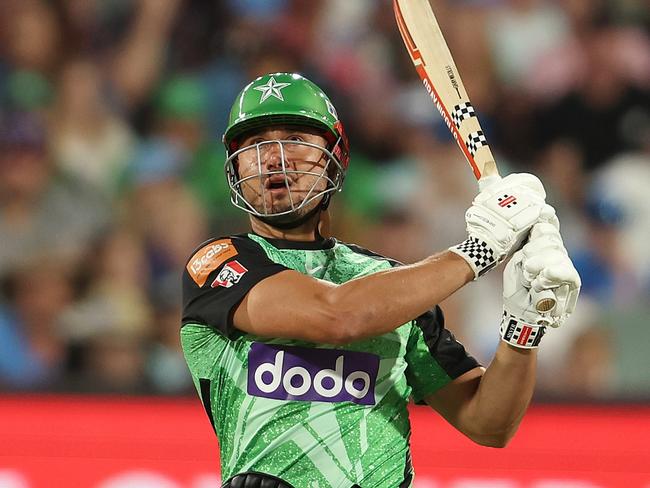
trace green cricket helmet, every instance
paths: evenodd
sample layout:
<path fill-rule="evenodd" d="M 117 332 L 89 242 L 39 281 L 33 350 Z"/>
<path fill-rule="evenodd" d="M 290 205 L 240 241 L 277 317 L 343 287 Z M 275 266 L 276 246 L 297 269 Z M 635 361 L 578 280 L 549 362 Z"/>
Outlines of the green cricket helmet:
<path fill-rule="evenodd" d="M 232 107 L 227 128 L 223 136 L 223 141 L 226 148 L 227 158 L 225 167 L 231 192 L 231 202 L 239 208 L 261 218 L 289 214 L 297 211 L 322 196 L 321 208 L 326 208 L 332 193 L 341 189 L 349 161 L 349 143 L 342 124 L 333 105 L 325 93 L 316 85 L 299 74 L 291 73 L 273 73 L 259 77 L 250 83 L 239 93 Z M 290 144 L 314 146 L 306 142 L 286 141 L 266 141 L 244 147 L 239 143 L 247 134 L 272 126 L 293 126 L 313 128 L 321 131 L 327 142 L 327 147 L 317 147 L 322 150 L 326 163 L 322 172 L 317 175 L 327 181 L 326 189 L 321 191 L 312 191 L 299 202 L 295 202 L 288 186 L 291 203 L 290 209 L 277 213 L 265 208 L 255 208 L 242 194 L 242 183 L 260 180 L 260 193 L 265 192 L 261 184 L 263 177 L 273 174 L 307 173 L 303 171 L 292 170 L 287 167 L 284 148 Z M 259 158 L 260 146 L 267 144 L 279 144 L 282 157 L 282 169 L 277 171 L 264 171 L 264 166 L 258 160 L 258 174 L 244 178 L 240 177 L 237 170 L 237 156 L 244 151 L 255 147 Z"/>

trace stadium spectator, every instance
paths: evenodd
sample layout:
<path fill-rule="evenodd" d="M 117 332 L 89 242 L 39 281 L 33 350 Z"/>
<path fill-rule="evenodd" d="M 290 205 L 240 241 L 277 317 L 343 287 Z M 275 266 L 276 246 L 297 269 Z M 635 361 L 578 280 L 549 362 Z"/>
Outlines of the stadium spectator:
<path fill-rule="evenodd" d="M 113 113 L 109 105 L 110 95 L 103 92 L 105 87 L 100 68 L 89 59 L 79 58 L 66 63 L 61 72 L 57 93 L 57 98 L 51 114 L 52 128 L 50 135 L 52 155 L 58 166 L 64 171 L 73 175 L 107 196 L 111 196 L 117 191 L 119 178 L 123 171 L 135 143 L 133 131 L 123 119 Z"/>
<path fill-rule="evenodd" d="M 192 246 L 183 237 L 168 236 L 152 247 L 153 227 L 186 226 L 192 236 L 221 234 L 230 229 L 245 230 L 246 222 L 230 206 L 225 192 L 224 155 L 218 145 L 230 103 L 245 81 L 266 72 L 287 70 L 305 74 L 335 96 L 338 108 L 350 116 L 348 129 L 355 142 L 346 192 L 333 203 L 337 217 L 332 227 L 341 238 L 371 247 L 388 222 L 399 216 L 405 244 L 404 259 L 413 260 L 424 249 L 438 248 L 475 189 L 462 158 L 413 71 L 387 4 L 363 0 L 184 2 L 180 0 L 71 1 L 7 0 L 0 2 L 0 117 L 17 137 L 25 142 L 2 146 L 0 182 L 0 279 L 43 256 L 64 260 L 71 276 L 88 276 L 88 263 L 111 235 L 135 234 L 116 247 L 145 256 L 147 270 L 138 284 L 137 300 L 146 304 L 149 335 L 141 349 L 146 356 L 160 340 L 176 360 L 174 345 L 158 335 L 157 322 L 168 322 L 172 307 L 159 294 L 160 283 L 169 283 L 182 272 L 181 247 Z M 551 0 L 435 1 L 438 18 L 503 172 L 530 171 L 540 176 L 563 223 L 562 234 L 569 250 L 605 253 L 590 242 L 591 221 L 586 200 L 594 187 L 623 210 L 626 219 L 616 225 L 620 246 L 607 252 L 613 262 L 621 262 L 635 275 L 632 295 L 622 288 L 615 300 L 627 305 L 601 320 L 613 345 L 614 373 L 610 392 L 630 398 L 650 396 L 650 385 L 633 371 L 648 371 L 638 345 L 647 341 L 643 334 L 650 275 L 647 248 L 648 95 L 650 91 L 650 10 L 645 0 L 556 2 Z M 481 360 L 491 357 L 495 344 L 468 303 L 492 303 L 499 290 L 489 277 L 444 304 L 454 331 Z M 162 169 L 156 199 L 172 192 L 160 207 L 139 208 L 149 183 L 128 187 L 130 162 L 144 152 L 156 152 L 152 139 L 171 146 L 182 139 L 188 142 L 181 166 L 170 173 Z M 76 386 L 85 345 L 65 328 L 66 367 L 60 370 Z M 68 323 L 69 314 L 100 293 L 94 273 L 56 320 Z M 27 337 L 16 319 L 14 300 L 2 292 L 0 302 L 15 337 Z M 40 136 L 27 136 L 22 120 L 39 120 Z M 424 201 L 435 202 L 437 210 L 433 220 Z M 33 388 L 56 388 L 46 381 Z"/>
<path fill-rule="evenodd" d="M 97 195 L 84 183 L 59 172 L 51 160 L 48 153 L 45 124 L 36 113 L 5 113 L 0 122 L 0 166 L 2 170 L 0 181 L 0 234 L 2 238 L 0 249 L 0 275 L 11 267 L 34 258 L 46 257 L 74 261 L 81 258 L 91 242 L 103 229 L 111 219 L 109 202 Z"/>
<path fill-rule="evenodd" d="M 59 319 L 76 298 L 75 277 L 71 268 L 64 262 L 53 260 L 48 257 L 40 257 L 18 264 L 3 277 L 3 292 L 8 301 L 8 306 L 0 308 L 0 329 L 2 357 L 0 361 L 0 385 L 14 389 L 55 388 L 62 386 L 67 378 L 68 360 L 68 350 Z"/>

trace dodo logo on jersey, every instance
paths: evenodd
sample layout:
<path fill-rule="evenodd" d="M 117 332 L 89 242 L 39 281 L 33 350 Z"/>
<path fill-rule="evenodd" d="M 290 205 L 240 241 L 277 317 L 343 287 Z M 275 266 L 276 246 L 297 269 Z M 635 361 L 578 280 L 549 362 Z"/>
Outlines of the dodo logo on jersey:
<path fill-rule="evenodd" d="M 258 343 L 253 343 L 248 355 L 248 380 L 247 391 L 250 395 L 280 400 L 301 401 L 340 402 L 348 401 L 364 405 L 375 405 L 375 387 L 380 361 L 377 355 L 363 352 L 333 349 L 310 348 Z"/>
<path fill-rule="evenodd" d="M 224 262 L 228 259 L 237 255 L 238 253 L 236 249 L 232 243 L 231 239 L 221 239 L 207 244 L 196 252 L 189 261 L 186 268 L 189 274 L 198 286 L 202 287 L 205 283 L 210 273 L 216 269 Z"/>

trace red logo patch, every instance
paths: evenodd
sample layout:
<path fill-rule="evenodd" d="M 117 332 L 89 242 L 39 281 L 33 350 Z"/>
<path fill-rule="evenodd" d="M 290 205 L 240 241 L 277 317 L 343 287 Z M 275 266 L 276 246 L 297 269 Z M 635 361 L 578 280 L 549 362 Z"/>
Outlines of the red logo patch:
<path fill-rule="evenodd" d="M 218 286 L 229 288 L 238 283 L 242 277 L 248 270 L 236 260 L 227 263 L 218 274 L 214 281 L 212 282 L 211 287 L 214 288 Z"/>
<path fill-rule="evenodd" d="M 509 195 L 506 194 L 501 197 L 498 198 L 498 205 L 501 207 L 511 208 L 512 206 L 517 204 L 517 200 L 515 196 Z"/>
<path fill-rule="evenodd" d="M 527 342 L 532 332 L 532 328 L 529 326 L 522 326 L 522 330 L 520 335 L 517 341 L 517 343 L 521 345 L 525 345 Z"/>

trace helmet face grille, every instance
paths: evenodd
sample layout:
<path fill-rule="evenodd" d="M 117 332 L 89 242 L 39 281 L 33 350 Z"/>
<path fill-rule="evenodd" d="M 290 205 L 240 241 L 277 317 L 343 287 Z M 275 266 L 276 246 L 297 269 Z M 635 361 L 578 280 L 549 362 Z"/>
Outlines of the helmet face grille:
<path fill-rule="evenodd" d="M 228 125 L 223 137 L 227 158 L 225 166 L 231 193 L 231 201 L 237 207 L 255 216 L 265 217 L 297 213 L 316 199 L 322 199 L 324 209 L 328 203 L 330 193 L 340 190 L 348 164 L 349 156 L 349 144 L 335 108 L 325 93 L 315 84 L 298 74 L 292 73 L 271 73 L 255 79 L 240 92 L 231 109 Z M 288 168 L 285 152 L 288 144 L 299 144 L 294 141 L 268 141 L 243 148 L 239 147 L 239 142 L 249 132 L 273 126 L 295 126 L 320 130 L 328 143 L 326 148 L 316 146 L 321 151 L 326 164 L 324 168 L 318 168 L 319 173 L 294 171 Z M 290 202 L 289 209 L 278 211 L 256 205 L 245 197 L 246 192 L 249 198 L 257 192 L 256 198 L 266 205 L 267 197 L 263 183 L 276 173 L 263 169 L 260 151 L 264 144 L 278 144 L 282 155 L 282 172 L 286 182 L 304 177 L 315 179 L 314 186 L 308 191 L 306 196 L 294 194 L 291 187 L 287 184 Z M 237 170 L 237 159 L 242 152 L 256 150 L 258 154 L 258 165 L 257 174 L 241 178 Z"/>
<path fill-rule="evenodd" d="M 225 168 L 233 205 L 256 217 L 276 217 L 295 213 L 298 218 L 301 211 L 313 202 L 341 189 L 345 173 L 344 169 L 340 162 L 329 149 L 315 144 L 300 141 L 270 140 L 240 148 L 229 155 L 225 163 Z M 316 170 L 301 170 L 291 169 L 287 162 L 286 149 L 292 146 L 304 146 L 317 149 L 322 152 L 325 161 L 324 165 Z M 268 207 L 266 194 L 269 190 L 265 185 L 266 180 L 275 175 L 282 175 L 289 196 L 289 208 L 278 211 Z M 257 172 L 243 177 L 239 174 L 237 166 L 237 158 L 245 151 L 255 151 L 257 155 Z M 281 169 L 265 170 L 261 154 L 265 147 L 270 145 L 277 145 L 281 156 Z M 314 181 L 307 190 L 299 193 L 293 191 L 289 181 L 310 177 Z M 249 187 L 249 193 L 257 194 L 259 202 L 251 202 L 244 194 L 243 186 Z"/>

